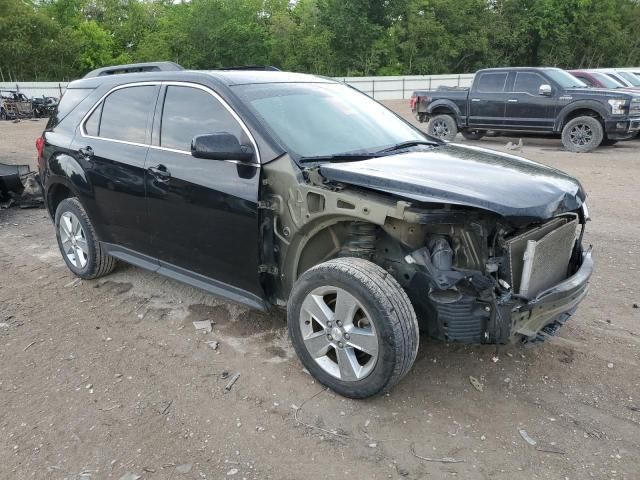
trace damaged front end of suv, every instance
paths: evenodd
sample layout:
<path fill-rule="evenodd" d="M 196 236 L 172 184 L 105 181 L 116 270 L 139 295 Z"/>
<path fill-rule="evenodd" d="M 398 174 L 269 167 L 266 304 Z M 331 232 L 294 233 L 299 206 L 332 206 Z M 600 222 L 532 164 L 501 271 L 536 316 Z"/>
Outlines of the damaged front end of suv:
<path fill-rule="evenodd" d="M 266 167 L 263 236 L 275 239 L 265 244 L 264 258 L 275 267 L 264 275 L 276 274 L 269 289 L 274 301 L 284 303 L 295 279 L 312 266 L 336 257 L 360 257 L 378 265 L 395 278 L 409 296 L 423 333 L 446 342 L 501 344 L 520 341 L 534 341 L 556 331 L 574 311 L 587 292 L 593 266 L 590 249 L 584 249 L 582 242 L 588 216 L 583 189 L 575 179 L 554 169 L 523 159 L 486 150 L 449 144 L 354 162 L 326 163 L 300 168 L 286 155 Z"/>

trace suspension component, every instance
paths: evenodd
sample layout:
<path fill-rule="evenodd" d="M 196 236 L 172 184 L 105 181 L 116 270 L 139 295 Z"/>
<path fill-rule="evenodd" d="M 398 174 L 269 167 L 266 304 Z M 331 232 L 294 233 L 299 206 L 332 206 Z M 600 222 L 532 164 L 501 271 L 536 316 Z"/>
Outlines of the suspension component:
<path fill-rule="evenodd" d="M 375 246 L 377 231 L 378 227 L 374 224 L 367 222 L 355 221 L 350 224 L 349 238 L 342 247 L 339 256 L 342 257 L 356 257 L 371 260 L 375 254 Z"/>

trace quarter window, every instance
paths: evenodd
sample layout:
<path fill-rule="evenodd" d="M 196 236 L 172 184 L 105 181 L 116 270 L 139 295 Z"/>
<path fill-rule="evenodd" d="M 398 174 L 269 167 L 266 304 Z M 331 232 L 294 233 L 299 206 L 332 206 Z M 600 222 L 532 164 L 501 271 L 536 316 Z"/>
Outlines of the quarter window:
<path fill-rule="evenodd" d="M 119 89 L 110 94 L 94 111 L 85 123 L 85 130 L 88 135 L 97 136 L 103 138 L 142 144 L 146 143 L 146 132 L 148 119 L 154 107 L 155 86 L 132 86 Z"/>
<path fill-rule="evenodd" d="M 192 139 L 198 135 L 225 132 L 234 134 L 243 144 L 246 140 L 245 135 L 240 125 L 227 109 L 215 98 L 210 94 L 198 88 L 175 86 L 167 86 L 163 109 L 160 139 L 160 146 L 189 152 Z"/>
<path fill-rule="evenodd" d="M 514 92 L 527 93 L 534 95 L 538 95 L 540 86 L 547 83 L 544 78 L 539 75 L 535 73 L 527 72 L 517 72 L 515 81 L 513 89 Z"/>
<path fill-rule="evenodd" d="M 505 73 L 484 73 L 480 74 L 480 78 L 478 80 L 476 88 L 478 92 L 493 93 L 500 93 L 504 91 L 504 89 L 508 73 L 504 72 Z"/>

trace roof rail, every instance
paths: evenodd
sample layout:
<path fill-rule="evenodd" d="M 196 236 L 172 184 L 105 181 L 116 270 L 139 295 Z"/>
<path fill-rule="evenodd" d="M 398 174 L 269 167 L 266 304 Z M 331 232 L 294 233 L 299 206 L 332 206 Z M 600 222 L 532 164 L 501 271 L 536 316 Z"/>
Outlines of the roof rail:
<path fill-rule="evenodd" d="M 266 65 L 249 65 L 245 66 L 241 66 L 221 67 L 214 70 L 241 70 L 262 71 L 281 71 L 280 69 L 274 66 Z"/>
<path fill-rule="evenodd" d="M 146 72 L 167 71 L 176 71 L 183 70 L 183 67 L 173 62 L 165 61 L 163 62 L 153 62 L 130 64 L 112 66 L 95 69 L 86 74 L 83 78 L 90 78 L 117 74 Z"/>

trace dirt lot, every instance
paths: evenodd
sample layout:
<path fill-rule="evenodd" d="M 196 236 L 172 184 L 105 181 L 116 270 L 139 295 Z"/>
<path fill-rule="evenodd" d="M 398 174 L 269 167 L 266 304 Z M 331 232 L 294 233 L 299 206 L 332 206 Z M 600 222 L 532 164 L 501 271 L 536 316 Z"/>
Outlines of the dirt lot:
<path fill-rule="evenodd" d="M 334 478 L 485 479 L 639 479 L 640 472 L 640 310 L 632 306 L 640 302 L 640 211 L 638 201 L 640 170 L 640 141 L 602 149 L 593 154 L 577 155 L 562 151 L 559 141 L 526 139 L 522 155 L 568 171 L 580 178 L 589 193 L 590 223 L 586 242 L 593 244 L 597 269 L 589 296 L 557 338 L 536 347 L 472 347 L 438 344 L 424 338 L 413 371 L 389 394 L 365 401 L 349 401 L 324 390 L 303 370 L 287 340 L 284 314 L 263 315 L 223 302 L 194 289 L 124 264 L 103 280 L 77 282 L 60 259 L 51 223 L 43 210 L 0 210 L 0 478 L 93 479 L 111 478 L 178 479 L 330 479 Z M 0 123 L 0 161 L 35 163 L 33 142 L 44 122 Z M 212 333 L 196 333 L 192 321 L 207 319 L 215 321 Z M 505 151 L 506 138 L 481 140 L 476 144 Z M 229 393 L 223 393 L 228 380 L 222 372 L 241 375 Z M 431 462 L 413 456 L 412 447 L 417 455 L 433 459 L 454 458 L 460 463 Z M 469 375 L 485 383 L 482 393 L 471 386 Z M 523 429 L 539 443 L 531 447 L 519 434 Z M 394 105 L 406 116 L 406 101 Z M 215 352 L 206 341 L 220 342 Z"/>

